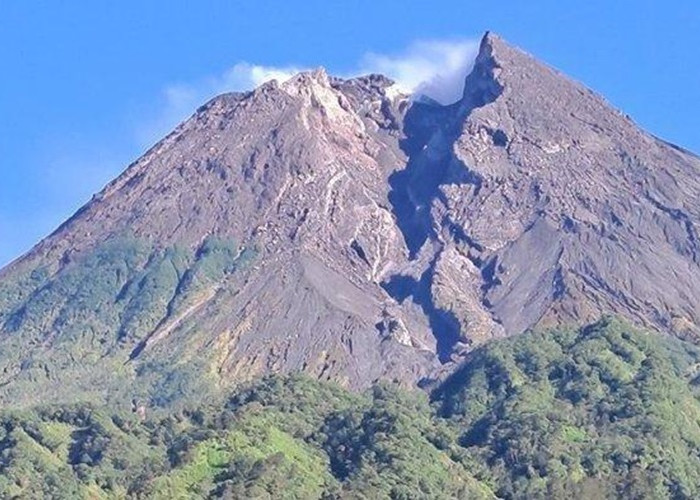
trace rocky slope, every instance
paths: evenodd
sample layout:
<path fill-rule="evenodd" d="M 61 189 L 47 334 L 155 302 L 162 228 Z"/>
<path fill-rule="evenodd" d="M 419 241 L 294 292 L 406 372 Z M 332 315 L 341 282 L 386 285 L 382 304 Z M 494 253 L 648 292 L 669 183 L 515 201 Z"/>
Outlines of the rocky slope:
<path fill-rule="evenodd" d="M 212 100 L 125 171 L 71 219 L 27 255 L 0 272 L 0 401 L 33 402 L 80 393 L 84 397 L 139 396 L 166 402 L 184 393 L 196 394 L 207 384 L 227 386 L 270 372 L 303 371 L 353 387 L 364 387 L 381 377 L 412 384 L 434 376 L 475 345 L 539 325 L 587 321 L 611 312 L 662 332 L 695 339 L 699 333 L 700 275 L 697 227 L 700 217 L 700 159 L 643 132 L 598 96 L 493 35 L 486 34 L 461 101 L 449 106 L 409 100 L 379 74 L 345 81 L 329 77 L 323 70 L 303 73 L 282 84 L 270 81 L 251 93 L 223 95 Z"/>
<path fill-rule="evenodd" d="M 413 226 L 408 232 L 422 235 L 413 242 L 413 252 L 424 252 L 424 241 L 434 242 L 430 253 L 435 264 L 431 292 L 438 305 L 456 313 L 461 340 L 471 341 L 503 332 L 514 335 L 536 325 L 587 321 L 612 312 L 651 328 L 697 339 L 700 301 L 697 224 L 700 220 L 700 159 L 641 130 L 628 117 L 610 107 L 604 99 L 492 35 L 485 36 L 473 72 L 467 77 L 464 99 L 449 109 L 442 109 L 441 127 L 416 125 L 415 135 L 423 137 L 423 147 L 410 154 L 406 170 L 396 174 L 409 197 L 414 196 L 414 185 L 420 185 L 418 211 L 408 208 Z M 445 281 L 462 293 L 444 293 Z"/>

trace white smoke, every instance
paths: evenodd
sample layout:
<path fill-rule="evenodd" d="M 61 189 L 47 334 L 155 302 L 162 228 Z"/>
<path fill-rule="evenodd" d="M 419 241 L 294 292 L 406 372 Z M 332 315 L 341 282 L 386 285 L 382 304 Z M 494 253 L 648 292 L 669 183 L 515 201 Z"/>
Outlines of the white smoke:
<path fill-rule="evenodd" d="M 162 92 L 163 106 L 156 116 L 144 123 L 137 131 L 137 138 L 143 147 L 148 146 L 168 133 L 176 125 L 187 117 L 198 107 L 217 95 L 228 92 L 251 90 L 268 81 L 275 79 L 281 82 L 285 81 L 306 68 L 291 67 L 276 67 L 256 65 L 245 62 L 239 62 L 219 76 L 205 78 L 193 83 L 168 85 Z"/>
<path fill-rule="evenodd" d="M 414 42 L 404 52 L 394 56 L 372 53 L 366 54 L 361 63 L 361 73 L 381 73 L 395 80 L 400 90 L 406 93 L 425 95 L 442 104 L 450 104 L 462 98 L 465 77 L 471 69 L 478 50 L 478 42 L 467 40 L 446 41 L 434 40 Z"/>
<path fill-rule="evenodd" d="M 219 83 L 220 87 L 236 90 L 248 90 L 256 87 L 266 82 L 274 79 L 282 83 L 306 68 L 290 66 L 286 67 L 275 67 L 254 65 L 244 62 L 237 64 L 227 71 Z"/>
<path fill-rule="evenodd" d="M 399 90 L 408 94 L 425 95 L 442 104 L 451 104 L 462 97 L 465 76 L 470 70 L 478 50 L 478 41 L 458 39 L 418 41 L 411 44 L 402 52 L 391 55 L 370 52 L 363 56 L 352 71 L 343 73 L 345 77 L 352 77 L 373 73 L 383 74 L 394 80 Z M 280 67 L 256 65 L 245 62 L 239 62 L 219 76 L 205 78 L 193 83 L 168 85 L 163 91 L 162 97 L 164 104 L 159 113 L 137 130 L 137 139 L 143 147 L 148 146 L 166 134 L 199 106 L 214 96 L 225 92 L 250 90 L 269 80 L 276 79 L 281 83 L 296 74 L 309 68 L 293 65 Z"/>
<path fill-rule="evenodd" d="M 361 57 L 352 70 L 339 73 L 349 77 L 370 73 L 382 73 L 396 81 L 398 89 L 408 94 L 424 94 L 443 104 L 448 104 L 460 98 L 465 77 L 472 65 L 477 49 L 477 43 L 469 40 L 432 40 L 412 43 L 403 51 L 393 54 L 368 53 Z M 168 85 L 163 89 L 154 114 L 129 117 L 129 124 L 136 123 L 134 133 L 138 148 L 148 147 L 161 138 L 210 98 L 225 92 L 250 90 L 271 79 L 283 81 L 308 68 L 297 66 L 266 66 L 240 62 L 217 76 L 205 77 L 193 82 Z M 76 207 L 63 200 L 82 200 L 118 172 L 121 165 L 134 154 L 133 149 L 121 154 L 116 152 L 107 159 L 101 147 L 99 152 L 87 151 L 84 158 L 71 156 L 58 164 L 55 160 L 62 155 L 52 151 L 53 163 L 45 162 L 49 167 L 48 172 L 61 173 L 57 180 L 48 174 L 43 177 L 53 190 L 46 190 L 43 195 L 47 199 L 60 191 L 62 203 L 48 201 L 44 204 L 50 207 L 45 221 L 43 212 L 34 216 L 29 225 L 10 227 L 10 221 L 0 219 L 0 241 L 22 241 L 14 232 L 25 234 L 25 226 L 37 228 L 37 234 L 25 240 L 33 242 Z M 21 249 L 0 245 L 0 264 Z M 91 177 L 90 182 L 86 182 L 86 173 Z"/>

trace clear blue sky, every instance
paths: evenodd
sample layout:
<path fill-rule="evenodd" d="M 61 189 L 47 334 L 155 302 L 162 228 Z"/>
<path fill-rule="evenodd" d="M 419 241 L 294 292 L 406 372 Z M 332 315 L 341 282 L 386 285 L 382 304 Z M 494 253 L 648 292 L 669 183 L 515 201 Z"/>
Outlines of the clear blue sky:
<path fill-rule="evenodd" d="M 700 1 L 642 0 L 564 2 L 560 0 L 479 2 L 461 0 L 403 1 L 362 0 L 212 1 L 151 1 L 2 0 L 0 6 L 0 174 L 0 265 L 19 255 L 60 223 L 141 153 L 150 140 L 149 131 L 169 121 L 165 90 L 177 84 L 199 88 L 241 61 L 265 65 L 310 67 L 321 65 L 338 74 L 352 70 L 367 52 L 396 55 L 416 40 L 479 38 L 484 30 L 494 31 L 605 95 L 650 132 L 695 151 L 700 151 L 699 121 L 700 107 Z"/>

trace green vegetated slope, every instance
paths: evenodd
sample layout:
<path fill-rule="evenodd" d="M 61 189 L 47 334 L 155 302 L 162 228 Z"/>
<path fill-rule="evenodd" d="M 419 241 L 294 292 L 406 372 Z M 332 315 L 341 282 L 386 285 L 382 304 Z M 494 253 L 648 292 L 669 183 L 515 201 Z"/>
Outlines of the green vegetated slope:
<path fill-rule="evenodd" d="M 365 395 L 353 395 L 341 389 L 302 378 L 271 378 L 232 397 L 226 403 L 178 412 L 172 415 L 147 417 L 143 422 L 136 414 L 115 414 L 106 409 L 82 407 L 42 409 L 3 415 L 0 430 L 0 497 L 39 498 L 121 498 L 126 497 L 167 498 L 391 498 L 453 498 L 457 497 L 486 498 L 493 496 L 444 450 L 434 444 L 439 440 L 426 395 L 422 393 L 403 393 L 389 386 L 378 386 Z"/>
<path fill-rule="evenodd" d="M 459 430 L 457 438 L 462 452 L 473 468 L 484 467 L 479 476 L 485 478 L 499 496 L 510 498 L 554 497 L 599 498 L 697 498 L 700 493 L 700 402 L 698 398 L 700 350 L 691 344 L 637 331 L 617 321 L 605 320 L 580 330 L 560 330 L 528 334 L 491 345 L 477 353 L 434 394 L 438 415 Z"/>
<path fill-rule="evenodd" d="M 31 264 L 29 272 L 20 269 L 0 282 L 0 401 L 11 401 L 15 406 L 35 404 L 44 401 L 104 400 L 106 395 L 118 397 L 139 377 L 138 396 L 147 397 L 152 392 L 167 394 L 170 389 L 162 386 L 165 380 L 180 389 L 192 380 L 197 367 L 178 367 L 173 363 L 154 380 L 148 378 L 149 367 L 142 363 L 131 363 L 145 348 L 148 340 L 175 322 L 203 297 L 214 298 L 222 283 L 250 258 L 250 252 L 240 252 L 234 242 L 212 237 L 206 239 L 195 252 L 176 247 L 157 249 L 149 241 L 124 236 L 107 242 L 73 261 L 69 259 L 55 270 Z"/>
<path fill-rule="evenodd" d="M 697 393 L 700 350 L 688 344 L 639 332 L 615 321 L 603 321 L 587 328 L 533 333 L 495 343 L 473 352 L 460 370 L 431 394 L 404 391 L 383 383 L 360 395 L 302 377 L 268 378 L 217 403 L 211 402 L 169 413 L 159 409 L 145 409 L 147 415 L 89 406 L 47 407 L 3 414 L 0 420 L 0 498 L 58 498 L 406 498 L 696 498 L 700 493 L 700 404 Z"/>

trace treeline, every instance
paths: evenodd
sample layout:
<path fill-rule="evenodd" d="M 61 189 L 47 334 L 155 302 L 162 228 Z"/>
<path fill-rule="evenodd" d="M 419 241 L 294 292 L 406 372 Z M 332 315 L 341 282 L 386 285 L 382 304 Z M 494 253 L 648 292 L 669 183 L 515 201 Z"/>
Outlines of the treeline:
<path fill-rule="evenodd" d="M 495 343 L 473 352 L 459 370 L 431 393 L 405 391 L 385 382 L 360 395 L 300 376 L 267 378 L 219 403 L 165 413 L 126 412 L 86 405 L 40 408 L 22 412 L 3 412 L 0 418 L 0 498 L 390 498 L 697 498 L 700 493 L 700 404 L 697 393 L 700 351 L 692 345 L 639 332 L 614 321 L 606 320 L 586 328 L 532 333 Z"/>

